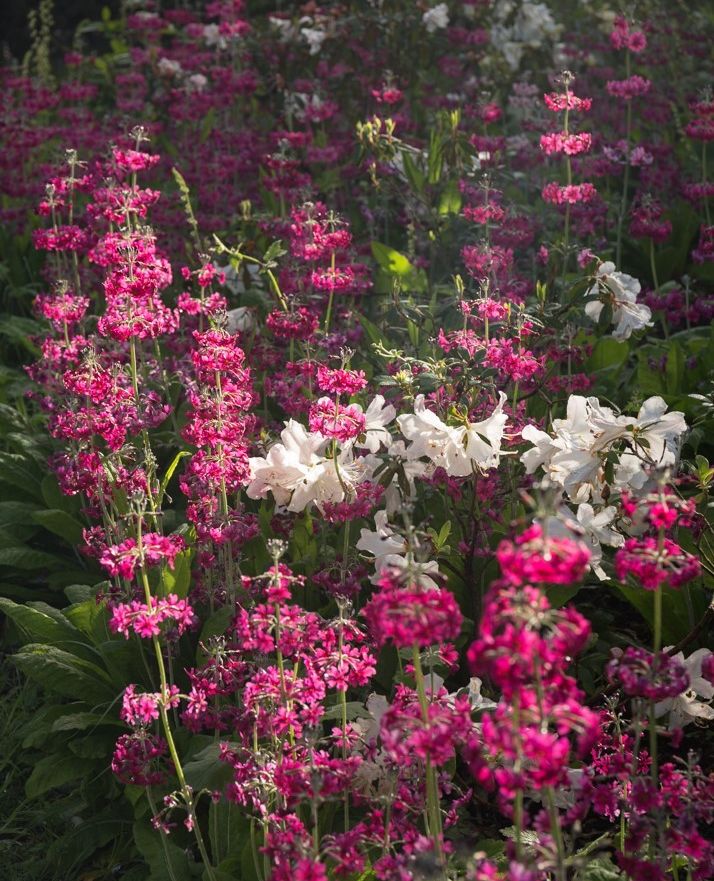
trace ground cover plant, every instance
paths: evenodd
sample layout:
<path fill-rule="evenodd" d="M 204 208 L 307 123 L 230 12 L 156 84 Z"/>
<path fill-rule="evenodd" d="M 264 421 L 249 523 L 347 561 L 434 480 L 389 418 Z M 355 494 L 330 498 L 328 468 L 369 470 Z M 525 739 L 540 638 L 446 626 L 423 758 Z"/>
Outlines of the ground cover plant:
<path fill-rule="evenodd" d="M 1 78 L 0 573 L 4 677 L 0 863 L 9 879 L 284 881 L 452 879 L 698 881 L 714 877 L 714 542 L 711 493 L 714 482 L 714 232 L 707 150 L 714 133 L 711 44 L 714 10 L 705 4 L 539 3 L 505 0 L 435 3 L 398 0 L 292 5 L 277 2 L 139 3 L 90 10 L 69 47 L 58 41 L 49 0 L 30 16 L 31 49 L 21 58 L 6 57 Z"/>

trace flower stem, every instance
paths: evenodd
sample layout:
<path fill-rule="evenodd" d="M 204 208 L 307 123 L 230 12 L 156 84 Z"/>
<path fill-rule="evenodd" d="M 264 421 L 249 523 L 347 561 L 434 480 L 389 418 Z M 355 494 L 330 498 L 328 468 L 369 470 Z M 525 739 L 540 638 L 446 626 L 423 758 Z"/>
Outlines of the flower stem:
<path fill-rule="evenodd" d="M 433 842 L 438 860 L 443 869 L 444 859 L 442 843 L 443 832 L 441 818 L 436 770 L 432 765 L 430 757 L 426 758 L 426 781 L 428 832 Z M 423 670 L 418 646 L 415 644 L 412 648 L 412 655 L 416 685 L 423 723 L 427 726 L 429 719 L 428 704 L 426 693 Z"/>

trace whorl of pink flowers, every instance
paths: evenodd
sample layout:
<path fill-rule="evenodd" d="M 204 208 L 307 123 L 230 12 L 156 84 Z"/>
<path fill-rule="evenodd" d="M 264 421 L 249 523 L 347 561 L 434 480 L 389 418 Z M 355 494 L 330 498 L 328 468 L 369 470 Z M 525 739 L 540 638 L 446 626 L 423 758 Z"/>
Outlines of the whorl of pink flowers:
<path fill-rule="evenodd" d="M 549 182 L 542 189 L 542 197 L 546 202 L 557 205 L 574 204 L 581 202 L 587 203 L 593 200 L 597 194 L 597 190 L 592 183 L 586 182 L 579 184 L 561 185 L 556 182 Z"/>
<path fill-rule="evenodd" d="M 685 551 L 675 542 L 666 538 L 645 537 L 627 539 L 623 547 L 615 554 L 615 572 L 618 579 L 624 582 L 631 578 L 635 583 L 648 590 L 655 590 L 662 585 L 667 584 L 676 589 L 699 576 L 701 572 L 701 563 L 697 557 Z"/>
<path fill-rule="evenodd" d="M 336 439 L 343 443 L 358 436 L 364 432 L 366 421 L 364 413 L 358 405 L 352 404 L 344 406 L 337 403 L 327 396 L 319 398 L 311 407 L 309 414 L 309 425 L 312 432 L 321 433 L 324 437 Z"/>
<path fill-rule="evenodd" d="M 633 75 L 625 80 L 615 81 L 608 81 L 606 87 L 609 94 L 624 100 L 630 100 L 636 97 L 640 97 L 648 93 L 652 84 L 650 80 L 644 78 L 638 75 Z"/>
<path fill-rule="evenodd" d="M 537 665 L 546 673 L 550 670 L 557 672 L 561 667 L 563 659 L 578 654 L 586 645 L 590 632 L 589 622 L 573 608 L 552 609 L 544 592 L 530 585 L 517 586 L 498 581 L 489 595 L 482 619 L 479 639 L 473 643 L 468 652 L 468 659 L 473 673 L 487 675 L 503 689 L 504 695 L 512 695 L 520 686 L 533 681 Z"/>
<path fill-rule="evenodd" d="M 539 524 L 534 524 L 512 542 L 505 540 L 500 543 L 495 553 L 505 579 L 514 584 L 576 584 L 582 579 L 587 569 L 591 554 L 586 545 L 576 539 L 548 536 Z"/>
<path fill-rule="evenodd" d="M 166 562 L 170 568 L 174 568 L 176 555 L 185 549 L 185 540 L 179 535 L 163 536 L 157 533 L 147 533 L 142 536 L 141 548 L 135 539 L 129 538 L 117 545 L 107 547 L 100 557 L 100 562 L 110 575 L 124 578 L 129 580 L 133 578 L 137 565 L 144 563 L 148 565 L 155 565 L 162 562 Z"/>
<path fill-rule="evenodd" d="M 458 604 L 452 593 L 445 589 L 422 587 L 405 580 L 404 575 L 399 569 L 383 572 L 378 582 L 378 590 L 363 609 L 362 614 L 367 621 L 370 632 L 380 647 L 390 641 L 399 648 L 418 646 L 425 647 L 454 640 L 460 633 L 462 617 Z"/>
<path fill-rule="evenodd" d="M 620 686 L 627 695 L 657 701 L 675 697 L 687 690 L 690 680 L 686 667 L 677 660 L 664 652 L 653 653 L 640 647 L 630 646 L 618 657 L 609 662 L 606 669 L 606 674 L 610 682 Z"/>
<path fill-rule="evenodd" d="M 541 149 L 548 155 L 559 153 L 564 153 L 567 155 L 576 155 L 586 152 L 591 148 L 592 140 L 592 136 L 588 133 L 568 134 L 564 132 L 556 132 L 541 135 L 540 140 Z"/>
<path fill-rule="evenodd" d="M 130 684 L 125 689 L 122 701 L 122 708 L 119 714 L 122 720 L 133 727 L 147 726 L 159 718 L 162 703 L 166 709 L 178 707 L 179 703 L 179 688 L 174 685 L 169 686 L 169 691 L 165 701 L 160 692 L 152 693 L 137 693 L 135 685 Z"/>
<path fill-rule="evenodd" d="M 144 638 L 151 638 L 161 633 L 161 624 L 167 621 L 175 622 L 176 631 L 180 635 L 198 620 L 189 602 L 173 594 L 169 594 L 164 598 L 152 597 L 149 605 L 135 600 L 129 603 L 120 603 L 113 607 L 109 627 L 114 632 L 120 633 L 128 639 L 131 631 Z"/>
<path fill-rule="evenodd" d="M 544 95 L 544 100 L 547 107 L 554 112 L 560 112 L 567 109 L 577 111 L 590 111 L 592 104 L 592 98 L 581 98 L 570 92 L 566 93 L 548 93 Z"/>

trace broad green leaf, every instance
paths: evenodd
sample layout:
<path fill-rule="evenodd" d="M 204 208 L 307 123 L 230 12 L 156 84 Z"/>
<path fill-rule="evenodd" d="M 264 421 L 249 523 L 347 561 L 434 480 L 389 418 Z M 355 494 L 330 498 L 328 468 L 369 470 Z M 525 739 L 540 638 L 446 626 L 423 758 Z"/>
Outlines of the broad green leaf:
<path fill-rule="evenodd" d="M 568 602 L 579 592 L 581 585 L 549 585 L 546 590 L 548 600 L 552 607 L 559 608 L 563 606 Z"/>
<path fill-rule="evenodd" d="M 0 548 L 0 566 L 6 566 L 18 569 L 30 571 L 45 569 L 52 569 L 63 565 L 62 557 L 24 546 Z"/>
<path fill-rule="evenodd" d="M 183 765 L 186 779 L 196 792 L 202 789 L 221 790 L 224 785 L 229 782 L 232 776 L 232 770 L 229 765 L 219 760 L 219 743 L 210 743 L 196 754 L 192 760 Z"/>
<path fill-rule="evenodd" d="M 686 588 L 678 590 L 665 586 L 662 590 L 662 634 L 665 645 L 674 645 L 689 632 L 692 626 L 685 590 L 689 590 L 690 598 L 692 602 L 695 622 L 706 610 L 706 600 L 702 591 L 693 585 Z M 645 619 L 652 629 L 654 621 L 654 602 L 655 592 L 627 585 L 620 584 L 616 587 L 625 598 Z"/>
<path fill-rule="evenodd" d="M 191 881 L 192 875 L 186 851 L 173 842 L 172 838 L 152 828 L 148 819 L 135 822 L 133 828 L 134 842 L 139 852 L 149 866 L 150 874 L 148 881 Z"/>
<path fill-rule="evenodd" d="M 53 722 L 51 728 L 52 732 L 58 732 L 76 730 L 85 730 L 101 726 L 108 726 L 126 729 L 124 723 L 111 715 L 111 711 L 104 715 L 83 711 L 77 711 L 60 717 Z"/>
<path fill-rule="evenodd" d="M 667 360 L 665 372 L 665 382 L 666 390 L 668 395 L 675 395 L 682 392 L 682 384 L 685 372 L 685 361 L 684 354 L 681 347 L 678 343 L 670 341 L 667 350 Z"/>
<path fill-rule="evenodd" d="M 73 584 L 64 588 L 65 595 L 71 603 L 78 604 L 90 599 L 94 599 L 96 595 L 96 588 L 92 586 L 84 584 Z"/>
<path fill-rule="evenodd" d="M 65 495 L 60 488 L 55 475 L 51 473 L 45 476 L 41 482 L 41 490 L 43 501 L 48 509 L 58 509 L 73 514 L 79 513 L 80 505 L 78 497 Z"/>
<path fill-rule="evenodd" d="M 67 855 L 72 865 L 84 865 L 95 852 L 111 842 L 116 843 L 132 829 L 130 820 L 117 816 L 116 806 L 112 804 L 111 808 L 94 817 L 83 817 L 81 823 L 76 826 L 66 828 L 61 836 L 50 847 L 48 853 L 48 863 L 56 869 L 59 865 L 63 855 Z M 90 875 L 80 876 L 66 874 L 66 878 L 85 878 L 89 881 L 94 877 Z M 131 881 L 130 873 L 122 873 L 121 881 Z"/>
<path fill-rule="evenodd" d="M 52 645 L 57 645 L 80 640 L 82 635 L 61 614 L 57 617 L 48 614 L 40 609 L 18 604 L 9 599 L 0 598 L 0 610 L 12 620 L 22 640 L 22 644 L 35 643 L 46 643 Z"/>
<path fill-rule="evenodd" d="M 22 491 L 25 498 L 29 497 L 41 502 L 42 498 L 40 481 L 38 477 L 38 469 L 25 456 L 9 453 L 0 453 L 0 483 L 6 483 Z"/>
<path fill-rule="evenodd" d="M 83 527 L 81 523 L 69 514 L 64 511 L 57 509 L 49 509 L 35 512 L 32 516 L 32 520 L 36 523 L 54 534 L 59 536 L 72 546 L 79 544 L 82 540 Z"/>
<path fill-rule="evenodd" d="M 440 198 L 439 211 L 440 215 L 458 214 L 461 208 L 462 199 L 457 180 L 451 180 L 443 190 Z"/>
<path fill-rule="evenodd" d="M 94 636 L 95 631 L 94 627 L 96 619 L 102 615 L 104 610 L 102 605 L 98 604 L 94 597 L 73 604 L 65 609 L 63 614 L 77 629 L 90 637 Z"/>
<path fill-rule="evenodd" d="M 372 241 L 371 246 L 372 252 L 375 259 L 381 268 L 392 275 L 403 277 L 410 275 L 414 271 L 414 267 L 404 255 L 386 245 L 376 241 Z"/>
<path fill-rule="evenodd" d="M 69 652 L 51 645 L 29 644 L 12 657 L 12 661 L 29 677 L 48 690 L 73 699 L 80 697 L 84 701 L 91 704 L 111 703 L 116 697 L 116 690 L 106 672 L 96 665 L 84 660 Z"/>
<path fill-rule="evenodd" d="M 240 857 L 243 845 L 250 833 L 250 820 L 238 805 L 224 799 L 217 802 L 210 801 L 209 811 L 208 826 L 212 852 L 215 856 L 215 860 L 220 864 L 229 857 Z"/>
<path fill-rule="evenodd" d="M 206 661 L 207 657 L 206 653 L 203 651 L 202 646 L 207 645 L 211 638 L 224 634 L 229 626 L 231 620 L 235 614 L 235 609 L 229 605 L 225 605 L 216 610 L 205 622 L 201 631 L 196 652 L 196 660 L 199 665 Z"/>
<path fill-rule="evenodd" d="M 32 772 L 25 784 L 25 792 L 28 798 L 35 798 L 50 790 L 76 779 L 83 777 L 87 770 L 87 764 L 85 760 L 79 757 L 63 754 L 52 754 L 42 758 L 35 764 Z"/>
<path fill-rule="evenodd" d="M 192 548 L 188 548 L 176 555 L 173 568 L 166 566 L 162 569 L 159 590 L 161 597 L 171 593 L 183 598 L 187 596 L 191 578 L 191 561 L 193 554 Z"/>
<path fill-rule="evenodd" d="M 610 337 L 603 337 L 598 340 L 594 347 L 591 355 L 587 362 L 587 369 L 590 371 L 598 371 L 619 369 L 627 358 L 629 351 L 629 346 L 627 342 L 620 342 Z"/>
<path fill-rule="evenodd" d="M 24 521 L 30 521 L 35 513 L 39 510 L 37 505 L 33 503 L 14 501 L 4 501 L 0 503 L 0 527 L 4 528 L 18 523 Z"/>

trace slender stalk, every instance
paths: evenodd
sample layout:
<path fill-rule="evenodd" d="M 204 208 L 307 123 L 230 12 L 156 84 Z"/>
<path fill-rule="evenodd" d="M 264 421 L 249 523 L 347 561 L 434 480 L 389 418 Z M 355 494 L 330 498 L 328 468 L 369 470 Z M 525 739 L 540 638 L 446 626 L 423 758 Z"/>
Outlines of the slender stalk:
<path fill-rule="evenodd" d="M 213 868 L 211 864 L 195 811 L 195 802 L 193 792 L 186 780 L 173 735 L 167 711 L 167 705 L 170 693 L 161 645 L 158 636 L 153 636 L 152 640 L 159 672 L 161 700 L 159 704 L 159 710 L 162 727 L 179 783 L 181 792 L 192 824 L 193 831 L 209 881 L 217 881 Z M 152 608 L 152 597 L 147 573 L 143 561 L 139 571 L 146 601 L 148 607 Z M 141 530 L 140 525 L 137 531 L 137 542 L 140 560 L 144 558 L 141 537 Z"/>
<path fill-rule="evenodd" d="M 618 217 L 616 247 L 616 266 L 619 270 L 621 266 L 622 242 L 624 220 L 627 210 L 627 206 L 629 182 L 630 162 L 629 156 L 632 125 L 632 99 L 627 99 L 626 126 L 626 131 L 625 140 L 626 144 L 625 153 L 625 165 L 623 181 L 623 188 L 620 209 Z M 626 75 L 628 79 L 630 75 L 630 53 L 628 49 L 626 53 Z"/>
<path fill-rule="evenodd" d="M 328 334 L 330 329 L 331 317 L 333 308 L 334 294 L 334 284 L 335 262 L 335 253 L 334 250 L 331 254 L 331 273 L 332 285 L 329 296 L 325 322 L 325 334 Z"/>
<path fill-rule="evenodd" d="M 649 244 L 649 248 L 650 264 L 654 287 L 655 291 L 659 289 L 659 285 L 656 265 L 654 244 L 654 240 L 650 237 Z"/>
<path fill-rule="evenodd" d="M 442 844 L 443 834 L 436 770 L 432 765 L 430 757 L 426 759 L 426 781 L 428 832 L 433 842 L 438 861 L 443 871 L 444 865 L 444 857 Z M 415 644 L 412 648 L 412 655 L 416 685 L 423 723 L 428 724 L 429 716 L 423 669 L 418 646 Z"/>
<path fill-rule="evenodd" d="M 178 881 L 172 863 L 170 854 L 166 840 L 166 833 L 159 832 L 165 859 L 167 870 L 171 881 Z M 158 816 L 156 805 L 152 795 L 150 785 L 145 787 L 147 797 L 152 813 L 154 817 Z"/>

